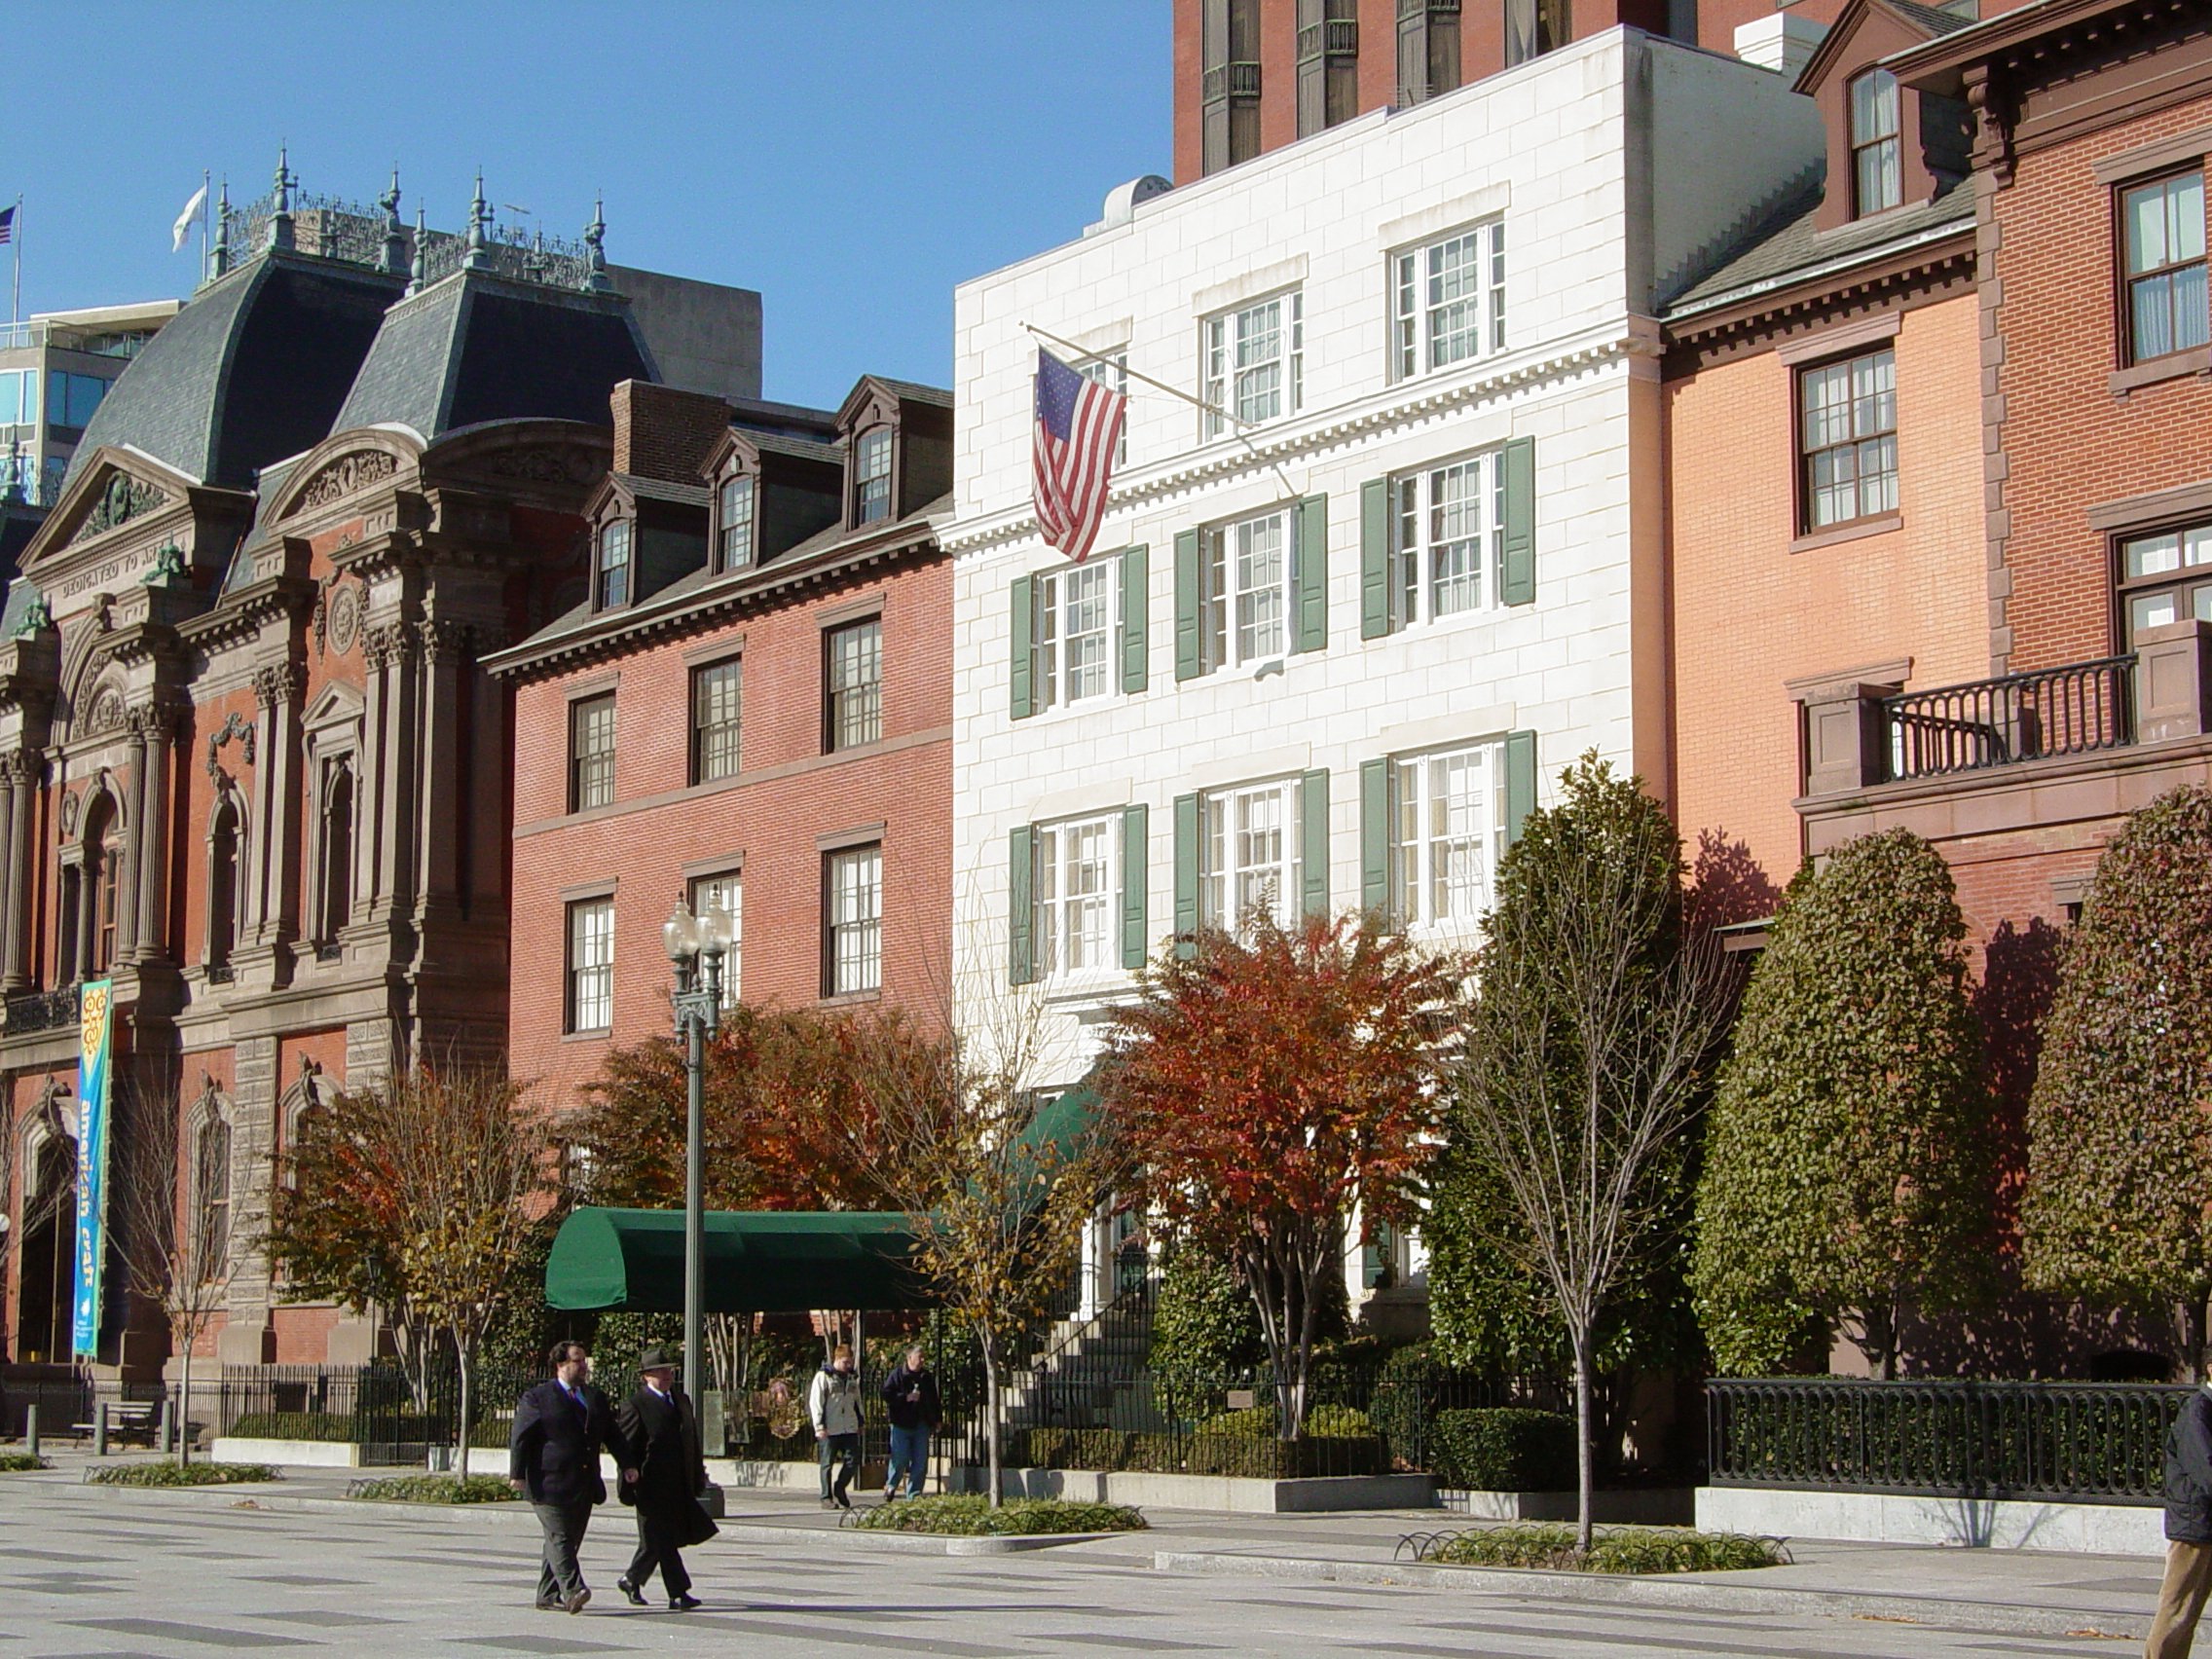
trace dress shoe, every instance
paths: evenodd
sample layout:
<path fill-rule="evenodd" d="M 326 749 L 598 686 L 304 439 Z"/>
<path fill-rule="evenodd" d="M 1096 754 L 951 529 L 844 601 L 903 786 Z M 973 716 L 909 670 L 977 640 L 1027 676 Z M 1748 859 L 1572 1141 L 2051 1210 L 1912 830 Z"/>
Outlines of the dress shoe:
<path fill-rule="evenodd" d="M 834 1500 L 838 1508 L 847 1511 L 852 1510 L 853 1506 L 848 1493 L 841 1492 L 835 1494 Z"/>
<path fill-rule="evenodd" d="M 549 1599 L 539 1598 L 535 1601 L 534 1605 L 538 1610 L 561 1610 L 563 1604 L 559 1597 Z"/>
<path fill-rule="evenodd" d="M 632 1605 L 643 1606 L 646 1604 L 646 1601 L 638 1585 L 626 1577 L 617 1579 L 617 1586 Z"/>
<path fill-rule="evenodd" d="M 685 1612 L 699 1608 L 703 1604 L 699 1600 L 686 1593 L 671 1598 L 669 1604 L 672 1611 Z"/>
<path fill-rule="evenodd" d="M 591 1599 L 591 1592 L 588 1588 L 580 1587 L 568 1597 L 562 1604 L 569 1614 L 578 1614 Z"/>

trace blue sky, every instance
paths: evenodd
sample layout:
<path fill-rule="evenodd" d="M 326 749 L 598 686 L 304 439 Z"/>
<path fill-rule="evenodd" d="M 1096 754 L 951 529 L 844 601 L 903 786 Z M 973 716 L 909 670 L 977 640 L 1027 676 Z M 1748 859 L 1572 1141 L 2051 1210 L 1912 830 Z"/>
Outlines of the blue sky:
<path fill-rule="evenodd" d="M 952 284 L 1080 234 L 1113 184 L 1170 164 L 1169 0 L 294 0 L 290 5 L 10 0 L 0 204 L 23 195 L 22 308 L 27 313 L 185 294 L 195 278 L 196 239 L 172 256 L 168 228 L 206 168 L 229 176 L 234 204 L 265 192 L 282 140 L 304 190 L 370 202 L 398 162 L 408 220 L 421 203 L 437 228 L 461 229 L 479 163 L 492 202 L 532 207 L 548 233 L 574 238 L 605 190 L 610 261 L 756 288 L 764 295 L 766 395 L 834 407 L 862 371 L 950 385 Z"/>

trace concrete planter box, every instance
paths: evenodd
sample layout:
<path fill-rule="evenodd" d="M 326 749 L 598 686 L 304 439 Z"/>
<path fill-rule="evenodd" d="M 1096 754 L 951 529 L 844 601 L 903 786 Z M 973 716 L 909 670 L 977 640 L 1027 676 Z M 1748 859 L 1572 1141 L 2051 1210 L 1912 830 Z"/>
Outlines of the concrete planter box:
<path fill-rule="evenodd" d="M 1010 1468 L 1002 1471 L 1002 1489 L 1007 1496 L 1053 1497 L 1149 1507 L 1237 1513 L 1307 1513 L 1357 1510 L 1434 1509 L 1437 1501 L 1433 1478 L 1425 1473 L 1275 1480 L 1153 1472 Z M 953 1473 L 946 1490 L 979 1492 L 987 1489 L 987 1470 L 964 1468 Z"/>
<path fill-rule="evenodd" d="M 361 1447 L 344 1442 L 305 1441 L 230 1437 L 216 1437 L 207 1448 L 214 1460 L 319 1467 L 361 1468 Z"/>
<path fill-rule="evenodd" d="M 1578 1494 L 1572 1491 L 1459 1491 L 1446 1488 L 1438 1496 L 1446 1509 L 1477 1520 L 1541 1522 L 1574 1522 L 1578 1515 Z M 1690 1526 L 1695 1516 L 1695 1493 L 1686 1488 L 1600 1489 L 1593 1493 L 1593 1519 L 1596 1524 L 1639 1526 Z"/>
<path fill-rule="evenodd" d="M 1855 1541 L 2164 1557 L 2161 1508 L 2152 1506 L 1928 1497 L 1805 1490 L 1704 1487 L 1696 1491 L 1696 1524 L 1704 1530 Z"/>

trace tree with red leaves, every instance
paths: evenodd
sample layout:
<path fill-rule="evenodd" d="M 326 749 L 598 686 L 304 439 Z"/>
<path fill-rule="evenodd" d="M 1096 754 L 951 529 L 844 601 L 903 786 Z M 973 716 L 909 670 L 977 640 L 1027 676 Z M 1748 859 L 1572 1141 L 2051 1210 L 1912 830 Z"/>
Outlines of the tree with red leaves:
<path fill-rule="evenodd" d="M 1286 930 L 1256 914 L 1239 936 L 1203 932 L 1185 955 L 1170 949 L 1141 975 L 1139 1001 L 1115 1018 L 1101 1091 L 1148 1202 L 1168 1235 L 1234 1264 L 1257 1307 L 1276 1382 L 1278 1434 L 1296 1440 L 1304 1420 L 1316 1317 L 1326 1277 L 1342 1271 L 1343 1226 L 1356 1207 L 1366 1229 L 1414 1218 L 1417 1187 L 1439 1127 L 1441 1054 L 1465 969 L 1456 959 L 1427 955 L 1402 938 L 1356 917 L 1309 916 Z"/>

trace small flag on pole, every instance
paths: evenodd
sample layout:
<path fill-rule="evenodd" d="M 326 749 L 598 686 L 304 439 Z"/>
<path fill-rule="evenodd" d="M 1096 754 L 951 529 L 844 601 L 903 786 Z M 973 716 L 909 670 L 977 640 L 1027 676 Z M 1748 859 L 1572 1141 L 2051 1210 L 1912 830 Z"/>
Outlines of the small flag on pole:
<path fill-rule="evenodd" d="M 192 196 L 172 226 L 172 253 L 182 249 L 189 228 L 199 220 L 205 206 L 207 192 L 205 183 Z"/>
<path fill-rule="evenodd" d="M 1125 412 L 1126 397 L 1089 380 L 1041 348 L 1035 384 L 1034 507 L 1045 539 L 1078 565 L 1086 559 L 1096 537 L 1105 508 L 1112 466 Z"/>
<path fill-rule="evenodd" d="M 0 209 L 0 245 L 8 244 L 13 240 L 17 206 L 11 205 Z"/>

